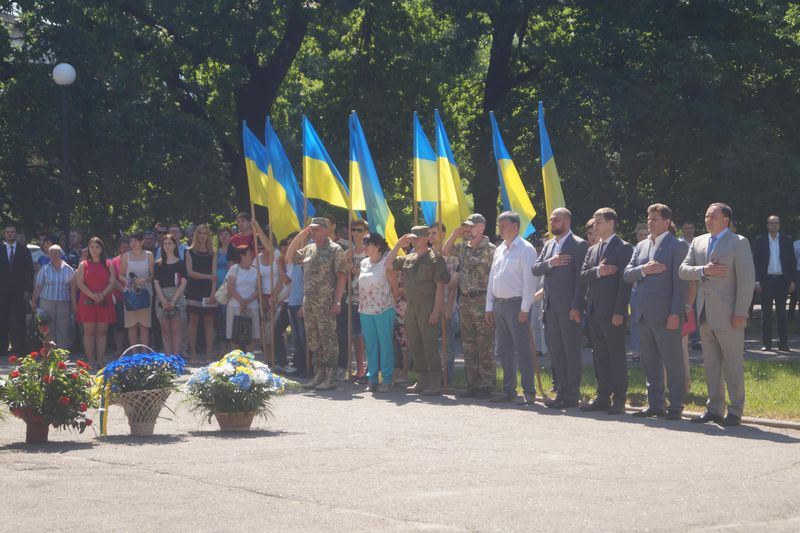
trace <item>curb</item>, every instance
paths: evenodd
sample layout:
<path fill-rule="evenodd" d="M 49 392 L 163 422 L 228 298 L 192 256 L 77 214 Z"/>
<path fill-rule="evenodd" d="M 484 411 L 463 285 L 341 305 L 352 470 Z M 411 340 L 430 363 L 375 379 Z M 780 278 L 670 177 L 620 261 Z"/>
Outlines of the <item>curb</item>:
<path fill-rule="evenodd" d="M 742 424 L 764 426 L 782 429 L 791 429 L 800 431 L 800 421 L 782 420 L 743 416 L 741 420 Z M 685 419 L 687 416 L 696 417 L 702 416 L 703 412 L 685 411 L 683 413 Z M 625 411 L 633 412 L 642 411 L 646 409 L 645 407 L 635 407 L 627 406 Z"/>

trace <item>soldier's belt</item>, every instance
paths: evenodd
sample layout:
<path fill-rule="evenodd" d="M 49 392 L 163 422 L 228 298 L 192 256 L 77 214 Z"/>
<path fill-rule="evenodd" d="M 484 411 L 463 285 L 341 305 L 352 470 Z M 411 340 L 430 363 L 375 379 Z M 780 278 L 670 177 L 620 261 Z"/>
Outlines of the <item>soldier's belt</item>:
<path fill-rule="evenodd" d="M 463 290 L 459 293 L 463 296 L 469 298 L 476 298 L 481 296 L 485 296 L 488 292 L 485 290 L 473 290 L 465 292 Z"/>
<path fill-rule="evenodd" d="M 518 297 L 504 298 L 495 298 L 495 302 L 504 303 L 514 302 L 518 302 L 522 300 L 522 296 Z"/>

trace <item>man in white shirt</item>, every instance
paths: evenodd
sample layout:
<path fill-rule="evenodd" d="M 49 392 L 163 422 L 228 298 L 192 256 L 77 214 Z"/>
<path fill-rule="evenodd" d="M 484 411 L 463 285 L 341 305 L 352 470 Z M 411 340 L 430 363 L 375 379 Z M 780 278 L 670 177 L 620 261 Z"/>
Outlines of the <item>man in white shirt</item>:
<path fill-rule="evenodd" d="M 532 245 L 520 237 L 520 216 L 516 213 L 508 211 L 498 215 L 498 229 L 503 241 L 495 251 L 489 277 L 486 299 L 486 322 L 495 326 L 495 345 L 504 371 L 503 392 L 490 401 L 495 402 L 507 402 L 516 401 L 521 404 L 533 404 L 535 400 L 535 379 L 532 350 L 528 330 L 529 313 L 534 297 L 534 280 L 531 268 L 536 259 L 536 252 Z M 520 370 L 522 383 L 523 395 L 517 400 L 517 366 Z"/>

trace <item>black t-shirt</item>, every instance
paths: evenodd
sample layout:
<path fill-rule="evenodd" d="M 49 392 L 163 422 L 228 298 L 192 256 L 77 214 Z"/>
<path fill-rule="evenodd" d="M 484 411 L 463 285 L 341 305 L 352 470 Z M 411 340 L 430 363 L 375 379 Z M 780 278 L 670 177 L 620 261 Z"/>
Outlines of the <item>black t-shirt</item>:
<path fill-rule="evenodd" d="M 154 279 L 159 282 L 159 283 L 162 288 L 171 287 L 176 287 L 179 283 L 176 274 L 184 279 L 188 278 L 188 276 L 184 261 L 178 260 L 177 262 L 169 264 L 165 264 L 161 261 L 156 262 L 154 272 Z"/>

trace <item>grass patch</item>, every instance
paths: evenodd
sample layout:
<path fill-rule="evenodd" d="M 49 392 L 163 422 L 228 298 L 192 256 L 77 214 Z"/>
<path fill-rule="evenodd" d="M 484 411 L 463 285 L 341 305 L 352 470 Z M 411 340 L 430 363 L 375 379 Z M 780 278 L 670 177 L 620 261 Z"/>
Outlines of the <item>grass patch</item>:
<path fill-rule="evenodd" d="M 800 420 L 800 361 L 763 361 L 745 360 L 744 365 L 746 398 L 745 415 L 756 417 L 793 420 Z M 704 412 L 707 396 L 707 390 L 704 367 L 700 365 L 693 365 L 690 371 L 691 387 L 686 399 L 686 410 Z M 643 369 L 637 365 L 632 365 L 628 372 L 629 378 L 628 403 L 633 406 L 644 406 L 647 402 L 645 378 Z M 592 398 L 595 392 L 595 378 L 593 368 L 589 366 L 584 368 L 580 394 L 585 398 Z M 466 386 L 465 374 L 462 367 L 455 371 L 453 388 L 462 388 Z M 543 368 L 541 373 L 542 383 L 547 393 L 552 387 L 552 381 L 549 369 Z M 503 368 L 497 368 L 497 391 L 500 391 L 503 378 Z"/>

